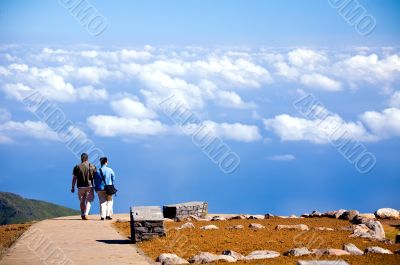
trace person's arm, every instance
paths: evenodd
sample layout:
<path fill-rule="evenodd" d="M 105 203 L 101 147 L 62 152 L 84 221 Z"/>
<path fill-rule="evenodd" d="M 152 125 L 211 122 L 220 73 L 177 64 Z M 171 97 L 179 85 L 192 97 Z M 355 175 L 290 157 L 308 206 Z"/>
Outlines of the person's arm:
<path fill-rule="evenodd" d="M 72 182 L 71 191 L 73 194 L 75 190 L 75 186 L 77 179 L 78 178 L 74 175 L 72 175 Z"/>
<path fill-rule="evenodd" d="M 111 179 L 114 184 L 115 179 L 115 175 L 113 170 L 111 168 Z"/>

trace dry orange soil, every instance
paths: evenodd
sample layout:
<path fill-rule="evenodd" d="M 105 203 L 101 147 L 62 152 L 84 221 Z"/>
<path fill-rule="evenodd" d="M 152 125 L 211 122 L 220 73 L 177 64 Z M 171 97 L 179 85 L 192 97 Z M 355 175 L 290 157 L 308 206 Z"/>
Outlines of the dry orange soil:
<path fill-rule="evenodd" d="M 379 246 L 394 251 L 400 249 L 400 244 L 388 244 L 367 239 L 348 237 L 352 233 L 344 228 L 351 226 L 349 221 L 327 218 L 287 219 L 275 218 L 261 220 L 233 220 L 208 222 L 204 221 L 200 222 L 193 221 L 195 229 L 174 230 L 186 222 L 166 222 L 167 236 L 136 244 L 143 252 L 154 260 L 162 253 L 174 253 L 187 259 L 201 251 L 219 254 L 224 250 L 233 250 L 242 254 L 246 255 L 255 250 L 272 250 L 281 253 L 280 257 L 266 260 L 244 261 L 239 261 L 233 264 L 296 264 L 296 260 L 310 260 L 314 259 L 325 260 L 333 260 L 338 258 L 330 256 L 318 256 L 288 257 L 281 255 L 291 248 L 304 247 L 311 249 L 335 248 L 342 249 L 345 243 L 352 243 L 362 250 L 371 246 Z M 368 254 L 361 256 L 350 255 L 339 257 L 352 265 L 363 265 L 367 264 L 374 265 L 380 264 L 391 265 L 400 265 L 400 254 L 388 255 Z M 307 232 L 274 230 L 278 224 L 307 224 L 311 229 Z M 391 239 L 400 229 L 400 220 L 395 221 L 382 221 L 385 229 Z M 117 222 L 113 224 L 119 232 L 128 237 L 130 236 L 130 222 Z M 219 230 L 201 231 L 199 227 L 211 224 L 219 226 Z M 264 225 L 265 229 L 253 231 L 247 227 L 252 223 L 258 223 Z M 230 230 L 226 227 L 239 224 L 243 225 L 245 229 L 237 230 Z M 334 231 L 319 231 L 312 229 L 316 227 L 327 227 L 335 229 Z M 217 262 L 216 265 L 224 262 Z"/>
<path fill-rule="evenodd" d="M 0 258 L 7 248 L 8 248 L 28 229 L 31 224 L 13 224 L 9 225 L 1 225 L 0 228 Z"/>

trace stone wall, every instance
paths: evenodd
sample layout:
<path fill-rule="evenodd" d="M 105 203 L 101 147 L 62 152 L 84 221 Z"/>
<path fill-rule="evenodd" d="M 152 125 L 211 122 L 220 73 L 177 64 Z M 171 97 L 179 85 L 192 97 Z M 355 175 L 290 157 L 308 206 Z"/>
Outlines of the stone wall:
<path fill-rule="evenodd" d="M 163 215 L 161 211 L 161 207 L 157 206 L 143 206 L 141 207 L 131 207 L 130 213 L 131 227 L 131 239 L 134 243 L 149 239 L 154 237 L 165 236 L 165 232 L 164 221 Z"/>
<path fill-rule="evenodd" d="M 208 213 L 208 206 L 207 202 L 203 202 L 193 201 L 195 202 L 190 202 L 175 204 L 163 206 L 163 214 L 165 218 L 169 218 L 173 219 L 176 218 L 184 218 L 189 216 L 192 215 L 196 216 L 200 218 L 205 218 Z"/>

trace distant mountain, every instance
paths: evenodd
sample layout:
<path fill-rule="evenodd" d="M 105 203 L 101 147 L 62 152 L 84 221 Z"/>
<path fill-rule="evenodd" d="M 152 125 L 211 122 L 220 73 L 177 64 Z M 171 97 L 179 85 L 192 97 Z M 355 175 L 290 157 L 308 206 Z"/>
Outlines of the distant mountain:
<path fill-rule="evenodd" d="M 40 220 L 63 216 L 78 215 L 81 213 L 75 210 L 54 204 L 43 201 L 30 199 L 26 199 L 16 194 L 11 193 L 7 192 L 0 192 L 0 225 L 9 224 L 23 223 L 36 220 Z"/>

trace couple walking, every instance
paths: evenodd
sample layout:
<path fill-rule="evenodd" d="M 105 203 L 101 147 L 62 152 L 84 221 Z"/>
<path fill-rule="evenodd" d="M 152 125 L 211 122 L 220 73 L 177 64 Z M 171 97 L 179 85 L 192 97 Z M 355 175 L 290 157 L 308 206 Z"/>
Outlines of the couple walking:
<path fill-rule="evenodd" d="M 115 180 L 115 175 L 113 170 L 108 165 L 108 159 L 105 157 L 100 158 L 100 162 L 101 166 L 99 170 L 96 170 L 96 168 L 93 164 L 89 163 L 89 158 L 86 153 L 82 153 L 81 158 L 81 163 L 74 167 L 72 175 L 72 185 L 71 192 L 75 193 L 75 184 L 78 189 L 78 197 L 80 202 L 81 218 L 84 220 L 88 220 L 88 216 L 90 211 L 91 205 L 94 199 L 94 191 L 96 191 L 99 199 L 101 220 L 112 220 L 113 208 L 113 194 L 117 193 L 113 184 Z"/>

